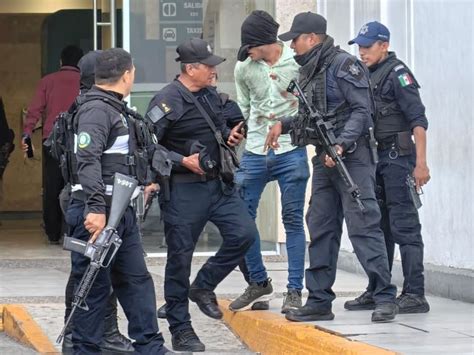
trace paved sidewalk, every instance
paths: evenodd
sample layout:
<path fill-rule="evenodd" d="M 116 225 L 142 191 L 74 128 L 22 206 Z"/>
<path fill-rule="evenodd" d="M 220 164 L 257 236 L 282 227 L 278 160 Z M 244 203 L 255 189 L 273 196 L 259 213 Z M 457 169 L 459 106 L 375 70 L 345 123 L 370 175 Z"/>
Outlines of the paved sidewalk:
<path fill-rule="evenodd" d="M 466 303 L 428 296 L 432 309 L 431 313 L 418 315 L 398 315 L 396 322 L 383 324 L 373 324 L 370 320 L 370 311 L 349 312 L 343 309 L 344 301 L 357 295 L 364 289 L 366 281 L 363 277 L 339 270 L 335 288 L 338 297 L 333 308 L 336 317 L 334 321 L 313 323 L 349 338 L 406 354 L 474 354 L 474 305 Z M 63 322 L 63 293 L 69 271 L 67 260 L 58 260 L 52 263 L 41 260 L 26 260 L 22 263 L 17 261 L 11 265 L 4 261 L 0 265 L 0 303 L 23 303 L 36 321 L 53 342 L 56 338 Z M 223 323 L 206 317 L 191 303 L 193 324 L 197 332 L 207 346 L 208 353 L 225 354 L 244 354 L 250 351 L 232 333 Z M 271 311 L 279 314 L 283 293 L 286 288 L 286 262 L 266 262 L 273 281 L 276 297 L 271 303 Z M 234 298 L 244 290 L 245 284 L 239 271 L 234 271 L 216 290 L 220 298 Z M 155 281 L 158 306 L 163 302 L 163 283 L 164 265 L 163 260 L 149 260 L 149 269 Z M 171 344 L 166 322 L 160 319 L 159 323 L 168 344 Z M 122 312 L 119 320 L 121 328 L 126 335 L 126 320 Z M 193 275 L 197 272 L 202 262 L 200 258 L 193 266 Z M 0 338 L 0 349 L 5 341 Z"/>
<path fill-rule="evenodd" d="M 338 297 L 332 307 L 336 317 L 334 321 L 313 323 L 349 338 L 406 354 L 428 353 L 433 354 L 474 354 L 474 304 L 427 296 L 433 310 L 429 314 L 413 315 L 399 315 L 394 323 L 376 324 L 370 323 L 370 311 L 350 312 L 343 309 L 344 301 L 360 294 L 365 289 L 366 281 L 364 277 L 339 270 L 335 286 L 335 290 Z M 64 291 L 70 268 L 69 253 L 61 250 L 59 246 L 46 245 L 42 236 L 37 230 L 36 222 L 26 221 L 20 224 L 5 220 L 0 235 L 0 303 L 14 303 L 23 304 L 50 339 L 54 342 L 61 328 L 63 315 Z M 230 331 L 224 323 L 205 317 L 192 302 L 191 309 L 193 324 L 198 334 L 207 346 L 208 353 L 223 354 L 229 353 L 242 354 L 249 353 L 249 349 Z M 282 301 L 282 293 L 286 291 L 287 263 L 278 257 L 267 257 L 266 262 L 270 276 L 273 280 L 276 298 L 271 304 L 271 311 L 281 316 L 279 312 Z M 246 285 L 240 272 L 236 270 L 216 289 L 218 297 L 222 299 L 233 299 L 243 292 Z M 158 306 L 163 303 L 163 280 L 165 259 L 147 259 L 150 272 L 154 278 Z M 0 354 L 21 354 L 24 348 L 13 349 L 11 341 L 0 332 Z M 159 324 L 169 346 L 170 342 L 166 321 L 160 319 Z M 193 277 L 206 258 L 196 257 L 193 264 Z M 121 311 L 120 325 L 126 335 L 126 319 Z"/>

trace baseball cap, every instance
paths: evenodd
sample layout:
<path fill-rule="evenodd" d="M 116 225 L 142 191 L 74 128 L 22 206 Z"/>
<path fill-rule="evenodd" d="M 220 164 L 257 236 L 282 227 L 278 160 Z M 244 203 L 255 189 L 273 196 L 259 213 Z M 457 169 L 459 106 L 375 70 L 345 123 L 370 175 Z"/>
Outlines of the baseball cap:
<path fill-rule="evenodd" d="M 94 50 L 96 51 L 91 51 L 84 55 L 78 62 L 78 66 L 80 70 L 80 86 L 81 90 L 89 90 L 95 82 L 95 65 L 97 58 L 103 50 Z"/>
<path fill-rule="evenodd" d="M 363 25 L 358 34 L 356 38 L 348 42 L 349 46 L 355 43 L 363 47 L 369 47 L 373 45 L 377 41 L 389 42 L 390 38 L 390 33 L 387 27 L 377 21 L 373 21 Z"/>
<path fill-rule="evenodd" d="M 327 24 L 326 19 L 322 16 L 318 14 L 310 12 L 306 12 L 297 14 L 294 19 L 291 27 L 289 31 L 278 36 L 282 41 L 289 41 L 294 39 L 300 35 L 305 33 L 326 34 Z"/>
<path fill-rule="evenodd" d="M 213 54 L 210 45 L 205 41 L 201 39 L 197 38 L 192 38 L 186 40 L 177 47 L 176 52 L 178 53 L 179 57 L 175 59 L 177 62 L 186 63 L 200 63 L 211 66 L 215 66 L 225 61 L 225 58 L 218 56 Z"/>

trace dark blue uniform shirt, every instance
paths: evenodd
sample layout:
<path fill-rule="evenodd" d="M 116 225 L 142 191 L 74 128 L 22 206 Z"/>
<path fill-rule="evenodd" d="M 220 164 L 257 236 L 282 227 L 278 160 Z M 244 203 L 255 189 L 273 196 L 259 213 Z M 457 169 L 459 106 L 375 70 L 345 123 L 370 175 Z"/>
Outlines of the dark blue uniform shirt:
<path fill-rule="evenodd" d="M 377 72 L 382 71 L 387 66 L 392 66 L 393 68 L 382 83 L 380 88 L 376 88 L 375 93 L 381 96 L 379 97 L 387 102 L 391 102 L 396 101 L 398 109 L 401 111 L 411 130 L 415 127 L 419 126 L 428 129 L 428 121 L 425 114 L 425 107 L 422 102 L 419 92 L 420 87 L 413 74 L 404 63 L 397 59 L 395 52 L 389 52 L 389 56 L 384 61 L 369 68 L 371 74 L 371 78 L 375 77 Z"/>
<path fill-rule="evenodd" d="M 158 142 L 170 151 L 169 158 L 178 166 L 182 161 L 183 157 L 191 155 L 187 150 L 189 146 L 189 141 L 198 141 L 205 146 L 212 160 L 219 162 L 219 148 L 213 132 L 195 105 L 190 99 L 182 97 L 176 84 L 169 84 L 157 93 L 150 102 L 147 113 L 148 117 L 154 122 Z M 230 131 L 225 122 L 221 109 L 220 99 L 215 88 L 209 87 L 193 93 L 206 111 L 208 112 L 216 127 L 222 131 L 224 140 L 228 138 Z"/>

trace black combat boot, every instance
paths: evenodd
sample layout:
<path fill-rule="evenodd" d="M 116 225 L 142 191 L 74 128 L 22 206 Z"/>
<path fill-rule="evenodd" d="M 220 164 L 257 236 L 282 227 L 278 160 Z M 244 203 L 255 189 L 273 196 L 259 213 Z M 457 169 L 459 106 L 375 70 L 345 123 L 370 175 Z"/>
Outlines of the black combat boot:
<path fill-rule="evenodd" d="M 120 333 L 117 322 L 117 309 L 116 298 L 115 294 L 112 294 L 107 305 L 106 314 L 104 320 L 104 328 L 103 339 L 100 345 L 101 350 L 105 353 L 109 352 L 116 353 L 131 353 L 135 351 L 129 339 Z"/>
<path fill-rule="evenodd" d="M 172 344 L 173 350 L 177 351 L 196 352 L 205 352 L 205 345 L 201 342 L 199 338 L 194 331 L 193 328 L 188 328 L 186 329 L 180 330 L 172 333 Z"/>
<path fill-rule="evenodd" d="M 429 312 L 430 308 L 429 304 L 426 299 L 423 295 L 414 294 L 410 293 L 402 293 L 397 299 L 397 303 L 399 307 L 399 314 L 418 313 L 425 313 Z"/>
<path fill-rule="evenodd" d="M 323 309 L 319 307 L 306 304 L 306 305 L 300 308 L 294 309 L 290 309 L 286 314 L 286 319 L 291 321 L 298 322 L 316 321 L 333 320 L 334 316 L 331 309 Z"/>
<path fill-rule="evenodd" d="M 192 284 L 189 290 L 189 299 L 197 304 L 200 310 L 206 315 L 214 319 L 222 319 L 223 315 L 222 311 L 219 308 L 217 301 L 216 296 L 214 292 L 209 290 L 198 288 Z"/>
<path fill-rule="evenodd" d="M 373 313 L 372 314 L 372 322 L 388 322 L 394 320 L 396 315 L 398 314 L 398 305 L 394 303 L 384 303 L 380 304 L 377 304 L 375 309 Z"/>
<path fill-rule="evenodd" d="M 166 303 L 165 303 L 157 309 L 157 318 L 164 319 L 166 319 Z"/>
<path fill-rule="evenodd" d="M 374 310 L 375 308 L 375 302 L 372 296 L 372 292 L 366 291 L 364 293 L 357 297 L 353 300 L 346 301 L 344 304 L 344 308 L 347 310 L 353 311 L 360 310 Z"/>

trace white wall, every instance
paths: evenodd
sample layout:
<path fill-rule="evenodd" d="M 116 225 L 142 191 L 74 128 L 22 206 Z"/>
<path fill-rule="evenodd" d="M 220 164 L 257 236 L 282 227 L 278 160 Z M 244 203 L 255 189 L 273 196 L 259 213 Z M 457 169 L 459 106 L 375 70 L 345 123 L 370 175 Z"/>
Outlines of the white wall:
<path fill-rule="evenodd" d="M 421 86 L 421 96 L 426 107 L 429 122 L 428 137 L 428 162 L 431 172 L 432 179 L 424 189 L 423 206 L 420 211 L 425 247 L 425 261 L 433 264 L 459 268 L 474 269 L 473 215 L 473 136 L 474 74 L 473 65 L 474 29 L 473 25 L 474 1 L 470 0 L 319 0 L 318 11 L 328 19 L 328 31 L 342 47 L 356 53 L 356 47 L 348 48 L 347 41 L 355 35 L 363 23 L 375 20 L 381 21 L 391 30 L 391 47 L 406 64 L 410 66 Z M 353 250 L 346 236 L 342 244 L 342 249 Z"/>

